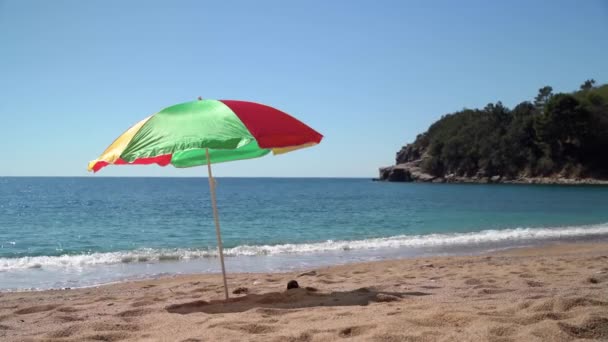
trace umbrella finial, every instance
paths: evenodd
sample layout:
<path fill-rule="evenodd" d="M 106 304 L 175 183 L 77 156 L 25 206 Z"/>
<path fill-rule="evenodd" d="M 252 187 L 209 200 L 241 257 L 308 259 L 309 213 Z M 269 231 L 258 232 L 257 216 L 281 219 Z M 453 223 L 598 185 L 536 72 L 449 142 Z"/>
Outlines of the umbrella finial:
<path fill-rule="evenodd" d="M 202 99 L 202 97 L 200 96 L 198 96 L 198 100 L 201 101 Z"/>

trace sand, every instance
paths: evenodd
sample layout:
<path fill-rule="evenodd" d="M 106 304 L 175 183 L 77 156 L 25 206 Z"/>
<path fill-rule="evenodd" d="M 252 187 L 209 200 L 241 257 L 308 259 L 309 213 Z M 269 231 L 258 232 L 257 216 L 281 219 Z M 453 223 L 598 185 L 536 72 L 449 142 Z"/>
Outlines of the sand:
<path fill-rule="evenodd" d="M 0 293 L 0 341 L 338 341 L 573 341 L 608 340 L 608 244 L 578 243 L 512 250 L 491 255 L 394 260 L 326 267 L 289 273 L 255 274 L 233 274 L 228 277 L 231 290 L 237 292 L 230 301 L 224 303 L 221 275 L 181 276 L 108 285 L 93 288 L 36 292 Z M 286 283 L 296 279 L 302 288 L 286 291 Z"/>

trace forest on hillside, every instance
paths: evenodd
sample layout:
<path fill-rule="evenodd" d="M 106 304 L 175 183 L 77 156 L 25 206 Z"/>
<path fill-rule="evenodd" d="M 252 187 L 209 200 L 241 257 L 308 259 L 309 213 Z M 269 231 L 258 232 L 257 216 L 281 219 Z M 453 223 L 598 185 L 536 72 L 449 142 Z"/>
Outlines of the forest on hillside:
<path fill-rule="evenodd" d="M 553 93 L 552 87 L 546 86 L 539 90 L 533 101 L 525 101 L 510 109 L 500 102 L 492 103 L 481 109 L 466 109 L 446 115 L 431 125 L 425 133 L 418 135 L 413 143 L 403 147 L 397 154 L 397 164 L 417 161 L 424 172 L 439 177 L 451 174 L 462 177 L 490 177 L 498 175 L 505 178 L 557 176 L 567 178 L 608 178 L 608 83 L 597 87 L 594 80 L 586 80 L 578 90 L 570 93 Z"/>

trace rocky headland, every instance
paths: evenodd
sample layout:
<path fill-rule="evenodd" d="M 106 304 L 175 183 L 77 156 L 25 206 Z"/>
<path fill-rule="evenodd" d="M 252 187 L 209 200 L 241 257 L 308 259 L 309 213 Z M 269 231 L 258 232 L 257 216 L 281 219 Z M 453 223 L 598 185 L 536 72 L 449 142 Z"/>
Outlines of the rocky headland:
<path fill-rule="evenodd" d="M 426 132 L 418 135 L 415 141 L 403 147 L 397 152 L 394 165 L 379 168 L 378 180 L 396 182 L 475 183 L 560 184 L 571 184 L 608 185 L 608 159 L 605 154 L 608 149 L 608 84 L 595 88 L 593 80 L 587 80 L 577 92 L 552 94 L 552 87 L 542 87 L 533 102 L 524 101 L 511 110 L 500 103 L 488 104 L 484 109 L 467 109 L 442 116 L 440 120 L 432 124 Z"/>

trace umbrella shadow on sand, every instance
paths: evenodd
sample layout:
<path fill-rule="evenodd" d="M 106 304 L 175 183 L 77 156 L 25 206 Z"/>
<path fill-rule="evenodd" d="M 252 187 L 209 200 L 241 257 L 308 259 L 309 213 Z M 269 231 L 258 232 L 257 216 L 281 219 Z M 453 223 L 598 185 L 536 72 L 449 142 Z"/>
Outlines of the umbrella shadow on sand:
<path fill-rule="evenodd" d="M 226 300 L 196 301 L 171 305 L 165 308 L 169 313 L 187 314 L 201 312 L 210 314 L 233 313 L 242 312 L 254 309 L 272 310 L 277 309 L 295 309 L 313 307 L 354 306 L 364 306 L 374 302 L 390 302 L 397 301 L 410 296 L 426 296 L 432 293 L 418 292 L 389 292 L 379 291 L 369 288 L 362 288 L 355 290 L 342 292 L 320 293 L 315 289 L 310 287 L 293 289 L 282 292 L 276 292 L 261 294 L 251 294 Z"/>

